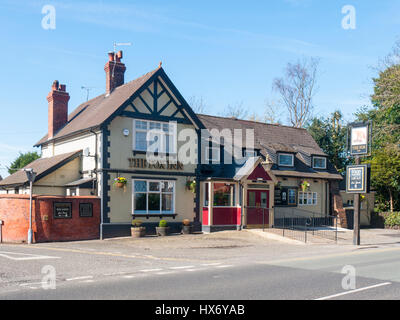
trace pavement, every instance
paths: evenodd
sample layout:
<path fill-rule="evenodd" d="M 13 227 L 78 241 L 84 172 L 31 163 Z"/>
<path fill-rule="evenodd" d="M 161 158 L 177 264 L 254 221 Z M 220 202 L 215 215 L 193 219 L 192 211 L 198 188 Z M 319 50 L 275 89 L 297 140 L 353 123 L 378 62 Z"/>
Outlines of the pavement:
<path fill-rule="evenodd" d="M 307 245 L 316 245 L 334 243 L 342 246 L 353 245 L 353 230 L 342 228 L 338 228 L 337 235 L 337 243 L 335 240 L 334 229 L 318 229 L 313 233 L 312 229 L 307 231 Z M 387 245 L 400 244 L 400 234 L 399 230 L 391 229 L 361 229 L 360 234 L 361 246 Z M 259 229 L 257 230 L 248 230 L 261 235 L 265 233 L 264 237 L 295 244 L 305 243 L 305 238 L 304 231 L 286 230 L 285 236 L 283 236 L 283 229 L 266 229 L 264 231 Z"/>
<path fill-rule="evenodd" d="M 271 238 L 261 230 L 226 231 L 209 234 L 173 235 L 168 237 L 122 238 L 116 239 L 34 244 L 0 244 L 0 299 L 179 299 L 317 299 L 321 298 L 338 299 L 377 299 L 384 298 L 399 299 L 400 263 L 400 234 L 399 230 L 361 229 L 362 246 L 358 247 L 352 245 L 351 231 L 343 234 L 339 244 L 329 241 L 322 243 L 308 243 L 294 242 L 276 235 Z M 343 289 L 343 268 L 349 265 L 357 269 L 357 287 L 353 291 Z M 55 275 L 56 290 L 45 290 L 51 272 Z"/>

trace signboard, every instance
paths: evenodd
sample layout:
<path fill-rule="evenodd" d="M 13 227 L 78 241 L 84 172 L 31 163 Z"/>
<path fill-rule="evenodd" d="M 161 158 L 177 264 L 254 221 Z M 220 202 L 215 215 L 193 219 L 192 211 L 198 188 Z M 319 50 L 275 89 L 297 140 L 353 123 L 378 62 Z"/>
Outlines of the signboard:
<path fill-rule="evenodd" d="M 368 166 L 366 165 L 353 165 L 347 166 L 346 173 L 346 192 L 349 193 L 359 193 L 359 194 L 368 192 L 369 177 Z"/>
<path fill-rule="evenodd" d="M 146 169 L 144 168 L 153 169 L 175 170 L 183 170 L 183 165 L 182 163 L 178 161 L 174 163 L 167 161 L 156 161 L 152 163 L 143 158 L 128 158 L 130 168 L 135 168 Z"/>
<path fill-rule="evenodd" d="M 354 123 L 349 125 L 350 147 L 350 155 L 366 155 L 369 153 L 370 127 L 370 122 L 364 123 Z"/>
<path fill-rule="evenodd" d="M 296 206 L 297 204 L 297 196 L 298 191 L 296 187 L 277 187 L 276 189 L 275 187 L 274 198 L 274 206 Z"/>
<path fill-rule="evenodd" d="M 282 200 L 282 192 L 280 188 L 275 188 L 274 197 L 274 205 L 283 205 Z"/>
<path fill-rule="evenodd" d="M 92 203 L 80 203 L 79 206 L 79 213 L 80 217 L 93 217 L 93 212 Z"/>
<path fill-rule="evenodd" d="M 54 218 L 59 219 L 63 219 L 72 218 L 72 203 L 70 202 L 55 202 L 53 206 L 53 214 Z"/>

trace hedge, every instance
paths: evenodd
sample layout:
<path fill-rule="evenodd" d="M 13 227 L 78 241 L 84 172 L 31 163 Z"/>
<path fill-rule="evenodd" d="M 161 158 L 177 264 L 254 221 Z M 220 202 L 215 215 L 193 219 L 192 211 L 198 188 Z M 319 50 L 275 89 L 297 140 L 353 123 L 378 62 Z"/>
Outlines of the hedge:
<path fill-rule="evenodd" d="M 391 213 L 387 213 L 385 216 L 385 226 L 388 227 L 393 227 L 400 226 L 400 212 L 395 212 Z"/>

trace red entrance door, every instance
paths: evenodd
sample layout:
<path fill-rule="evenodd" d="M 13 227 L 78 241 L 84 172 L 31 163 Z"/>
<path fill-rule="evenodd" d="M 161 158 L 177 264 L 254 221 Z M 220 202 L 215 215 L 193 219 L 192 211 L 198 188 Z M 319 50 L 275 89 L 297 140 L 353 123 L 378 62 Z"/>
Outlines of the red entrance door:
<path fill-rule="evenodd" d="M 268 225 L 269 223 L 269 190 L 247 190 L 247 225 L 261 225 L 263 224 Z"/>

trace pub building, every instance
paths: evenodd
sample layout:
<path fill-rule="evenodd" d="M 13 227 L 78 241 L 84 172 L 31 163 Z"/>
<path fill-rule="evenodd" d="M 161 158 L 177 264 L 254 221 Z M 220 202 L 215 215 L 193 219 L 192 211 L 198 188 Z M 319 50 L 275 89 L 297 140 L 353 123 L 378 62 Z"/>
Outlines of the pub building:
<path fill-rule="evenodd" d="M 342 178 L 328 160 L 326 155 L 306 130 L 282 125 L 207 115 L 195 114 L 168 76 L 160 64 L 156 69 L 132 81 L 125 83 L 124 74 L 126 69 L 120 52 L 110 52 L 104 69 L 106 74 L 106 92 L 80 105 L 68 115 L 69 95 L 64 84 L 54 81 L 47 97 L 48 105 L 48 131 L 34 146 L 41 148 L 41 158 L 28 165 L 38 174 L 33 184 L 33 195 L 45 198 L 59 209 L 46 213 L 46 218 L 64 210 L 68 219 L 75 216 L 74 209 L 68 210 L 68 203 L 84 198 L 97 199 L 100 205 L 94 205 L 92 215 L 100 218 L 92 223 L 98 228 L 100 238 L 129 235 L 132 218 L 140 219 L 150 234 L 161 219 L 167 220 L 169 226 L 176 231 L 180 230 L 183 219 L 189 219 L 198 231 L 209 232 L 221 230 L 236 230 L 261 226 L 272 227 L 275 218 L 289 213 L 296 209 L 298 214 L 312 216 L 340 215 L 342 226 L 347 223 L 338 186 Z M 29 183 L 24 172 L 20 170 L 0 181 L 0 220 L 4 220 L 3 229 L 7 223 L 4 212 L 5 198 L 19 199 L 17 195 L 29 195 Z M 223 138 L 220 144 L 215 144 L 212 139 L 202 137 L 202 132 L 233 130 L 253 130 L 254 140 L 250 149 L 244 145 L 235 147 L 240 148 L 240 156 L 232 155 L 232 148 L 227 148 Z M 147 155 L 154 141 L 158 139 L 162 148 L 153 150 L 155 158 L 160 157 L 167 161 L 154 161 Z M 190 151 L 190 161 L 182 161 L 178 156 L 182 148 Z M 181 139 L 181 134 L 192 131 L 193 137 Z M 120 184 L 117 178 L 125 178 L 126 183 Z M 229 162 L 224 161 L 230 157 L 234 160 Z M 148 138 L 155 131 L 154 137 Z"/>

